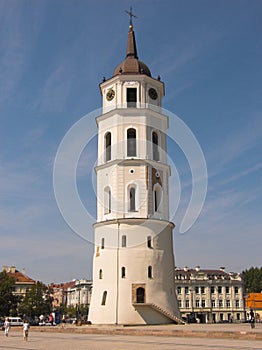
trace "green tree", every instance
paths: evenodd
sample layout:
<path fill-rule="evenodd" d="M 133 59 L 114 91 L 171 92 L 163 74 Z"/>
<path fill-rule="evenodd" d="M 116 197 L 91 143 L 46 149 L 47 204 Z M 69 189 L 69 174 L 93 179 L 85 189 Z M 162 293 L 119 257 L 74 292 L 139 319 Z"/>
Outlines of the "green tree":
<path fill-rule="evenodd" d="M 20 300 L 20 297 L 14 295 L 13 292 L 15 282 L 14 278 L 8 276 L 6 272 L 4 271 L 0 273 L 0 315 L 1 317 L 8 316 L 15 316 L 17 311 L 17 305 Z"/>
<path fill-rule="evenodd" d="M 26 294 L 24 298 L 18 308 L 19 314 L 28 316 L 29 317 L 33 318 L 42 314 L 44 315 L 46 314 L 50 314 L 52 310 L 52 303 L 53 299 L 50 292 L 49 288 L 41 282 L 37 282 Z"/>
<path fill-rule="evenodd" d="M 247 292 L 256 293 L 260 293 L 262 290 L 262 267 L 258 268 L 259 267 L 251 267 L 250 269 L 246 269 L 246 270 L 242 272 L 243 277 L 245 285 L 246 290 Z"/>

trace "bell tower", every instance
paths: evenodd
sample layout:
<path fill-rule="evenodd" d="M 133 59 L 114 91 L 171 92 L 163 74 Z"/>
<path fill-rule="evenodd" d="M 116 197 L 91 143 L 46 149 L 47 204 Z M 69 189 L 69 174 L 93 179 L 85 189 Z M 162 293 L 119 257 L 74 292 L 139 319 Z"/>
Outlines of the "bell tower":
<path fill-rule="evenodd" d="M 181 322 L 174 285 L 174 262 L 172 232 L 174 224 L 169 221 L 169 198 L 168 181 L 171 169 L 167 163 L 166 148 L 166 131 L 168 127 L 168 117 L 161 113 L 162 99 L 164 95 L 164 83 L 158 78 L 153 78 L 147 65 L 138 59 L 135 35 L 132 21 L 133 13 L 129 10 L 130 19 L 125 60 L 116 67 L 112 77 L 100 84 L 102 99 L 102 115 L 97 117 L 98 135 L 98 160 L 96 168 L 97 184 L 97 221 L 94 226 L 95 242 L 95 249 L 93 261 L 93 288 L 88 320 L 95 324 L 159 324 Z"/>

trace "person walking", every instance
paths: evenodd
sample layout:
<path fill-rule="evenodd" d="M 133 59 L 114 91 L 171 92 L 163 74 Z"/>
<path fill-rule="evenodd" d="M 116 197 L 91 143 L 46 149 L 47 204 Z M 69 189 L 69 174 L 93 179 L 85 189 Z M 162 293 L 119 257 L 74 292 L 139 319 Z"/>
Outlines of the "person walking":
<path fill-rule="evenodd" d="M 255 315 L 253 309 L 250 309 L 250 316 L 249 314 L 250 319 L 251 329 L 254 329 L 255 327 Z"/>
<path fill-rule="evenodd" d="M 9 318 L 6 317 L 5 319 L 4 326 L 4 334 L 7 338 L 8 337 L 10 329 L 10 323 Z"/>
<path fill-rule="evenodd" d="M 23 326 L 23 338 L 25 341 L 29 341 L 28 340 L 29 327 L 30 327 L 28 322 L 29 321 L 25 320 Z"/>

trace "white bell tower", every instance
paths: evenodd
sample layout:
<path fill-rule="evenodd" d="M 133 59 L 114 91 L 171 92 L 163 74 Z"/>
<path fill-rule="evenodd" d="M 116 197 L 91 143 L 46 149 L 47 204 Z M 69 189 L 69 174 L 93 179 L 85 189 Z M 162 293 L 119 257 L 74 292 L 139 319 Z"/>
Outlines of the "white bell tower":
<path fill-rule="evenodd" d="M 181 322 L 174 285 L 174 262 L 172 232 L 174 224 L 169 221 L 169 196 L 168 181 L 171 169 L 167 163 L 166 148 L 166 131 L 168 127 L 168 117 L 161 113 L 162 98 L 164 94 L 164 83 L 157 79 L 152 78 L 149 68 L 142 62 L 138 60 L 135 38 L 132 22 L 132 11 L 130 11 L 130 22 L 126 55 L 126 59 L 116 67 L 112 78 L 103 81 L 100 86 L 102 96 L 103 114 L 97 118 L 98 132 L 98 163 L 96 168 L 97 182 L 97 222 L 94 226 L 95 236 L 95 249 L 93 261 L 93 289 L 88 319 L 94 324 L 162 324 L 176 322 Z"/>

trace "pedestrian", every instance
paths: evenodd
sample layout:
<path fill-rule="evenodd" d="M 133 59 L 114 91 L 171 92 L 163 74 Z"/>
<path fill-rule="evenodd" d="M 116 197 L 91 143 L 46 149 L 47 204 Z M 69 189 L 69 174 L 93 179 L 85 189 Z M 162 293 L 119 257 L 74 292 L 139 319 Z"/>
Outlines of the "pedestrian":
<path fill-rule="evenodd" d="M 4 327 L 4 334 L 7 338 L 8 337 L 10 329 L 10 322 L 8 317 L 5 318 Z"/>
<path fill-rule="evenodd" d="M 66 320 L 65 315 L 63 315 L 61 323 L 62 323 L 62 328 L 65 328 L 66 322 Z"/>
<path fill-rule="evenodd" d="M 23 324 L 23 338 L 25 341 L 29 341 L 28 340 L 29 327 L 30 327 L 28 322 L 26 319 Z"/>
<path fill-rule="evenodd" d="M 250 314 L 249 315 L 251 327 L 253 330 L 255 327 L 255 317 L 253 309 L 250 309 Z"/>

